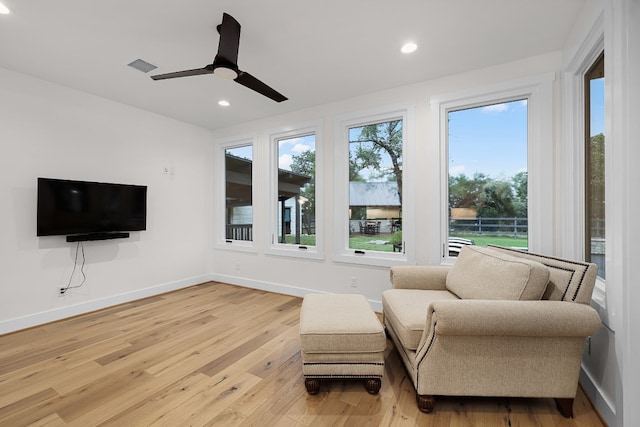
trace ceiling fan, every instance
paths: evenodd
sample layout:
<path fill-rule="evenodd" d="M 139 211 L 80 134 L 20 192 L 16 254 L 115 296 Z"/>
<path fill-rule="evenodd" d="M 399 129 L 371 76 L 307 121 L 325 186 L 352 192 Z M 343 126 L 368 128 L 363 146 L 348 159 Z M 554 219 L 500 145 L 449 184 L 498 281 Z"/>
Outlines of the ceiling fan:
<path fill-rule="evenodd" d="M 217 55 L 215 57 L 213 63 L 201 68 L 168 73 L 151 76 L 152 80 L 159 80 L 199 75 L 208 74 L 214 74 L 222 78 L 232 80 L 269 98 L 277 102 L 281 102 L 289 99 L 250 74 L 238 68 L 237 63 L 241 25 L 230 15 L 223 12 L 223 19 L 221 24 L 217 26 L 220 37 Z"/>

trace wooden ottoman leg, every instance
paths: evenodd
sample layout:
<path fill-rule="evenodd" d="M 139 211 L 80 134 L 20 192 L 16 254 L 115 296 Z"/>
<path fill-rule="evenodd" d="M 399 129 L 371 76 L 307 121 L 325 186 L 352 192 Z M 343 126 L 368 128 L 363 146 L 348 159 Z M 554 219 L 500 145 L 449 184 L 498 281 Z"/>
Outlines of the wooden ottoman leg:
<path fill-rule="evenodd" d="M 379 378 L 370 378 L 366 380 L 366 390 L 371 394 L 378 394 L 379 391 L 381 387 L 381 379 Z"/>
<path fill-rule="evenodd" d="M 426 413 L 430 413 L 434 410 L 435 398 L 433 395 L 420 395 L 416 394 L 417 405 L 420 411 Z"/>
<path fill-rule="evenodd" d="M 573 418 L 573 405 L 574 399 L 570 398 L 556 398 L 555 400 L 558 411 L 566 418 Z"/>
<path fill-rule="evenodd" d="M 305 386 L 309 394 L 314 395 L 318 393 L 320 388 L 320 383 L 318 379 L 316 378 L 305 378 Z"/>

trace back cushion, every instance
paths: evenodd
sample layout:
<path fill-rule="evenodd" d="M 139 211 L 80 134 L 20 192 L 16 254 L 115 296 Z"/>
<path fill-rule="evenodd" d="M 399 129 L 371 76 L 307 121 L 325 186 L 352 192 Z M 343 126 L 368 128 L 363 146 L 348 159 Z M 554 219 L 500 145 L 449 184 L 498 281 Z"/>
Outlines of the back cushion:
<path fill-rule="evenodd" d="M 597 274 L 598 268 L 596 264 L 577 261 L 503 247 L 490 245 L 490 248 L 496 251 L 517 257 L 529 259 L 540 262 L 550 270 L 549 282 L 542 299 L 549 300 L 567 301 L 585 304 L 590 304 Z"/>
<path fill-rule="evenodd" d="M 547 267 L 535 261 L 516 257 L 487 248 L 475 246 L 464 246 L 451 269 L 447 275 L 446 284 L 447 289 L 462 299 L 515 300 L 537 300 L 541 298 L 546 288 L 549 277 L 549 271 Z"/>

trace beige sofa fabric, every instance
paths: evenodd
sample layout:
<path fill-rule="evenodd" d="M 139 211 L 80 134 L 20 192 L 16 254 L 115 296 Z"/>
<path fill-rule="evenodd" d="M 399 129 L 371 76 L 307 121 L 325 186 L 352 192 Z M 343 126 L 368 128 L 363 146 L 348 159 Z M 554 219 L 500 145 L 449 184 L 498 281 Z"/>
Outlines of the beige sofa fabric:
<path fill-rule="evenodd" d="M 518 300 L 539 300 L 545 291 L 550 273 L 548 268 L 536 261 L 516 257 L 490 249 L 476 246 L 464 246 L 461 251 L 455 263 L 446 277 L 446 288 L 463 299 Z"/>
<path fill-rule="evenodd" d="M 386 340 L 383 327 L 363 295 L 355 294 L 337 294 L 329 296 L 322 294 L 318 295 L 310 294 L 304 297 L 299 327 L 301 346 L 305 353 L 353 353 L 382 352 L 386 347 Z"/>
<path fill-rule="evenodd" d="M 556 257 L 524 252 L 520 250 L 489 245 L 489 249 L 514 256 L 533 260 L 541 263 L 549 269 L 550 275 L 546 290 L 542 298 L 546 300 L 568 301 L 586 304 L 590 304 L 598 269 L 596 264 L 577 261 L 568 260 Z"/>

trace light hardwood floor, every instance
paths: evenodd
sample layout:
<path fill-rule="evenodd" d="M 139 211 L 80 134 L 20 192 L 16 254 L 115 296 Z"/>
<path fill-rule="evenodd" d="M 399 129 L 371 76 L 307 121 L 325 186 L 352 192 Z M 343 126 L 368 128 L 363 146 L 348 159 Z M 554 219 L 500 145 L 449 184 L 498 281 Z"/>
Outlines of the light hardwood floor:
<path fill-rule="evenodd" d="M 380 394 L 369 395 L 361 382 L 339 381 L 324 383 L 318 396 L 308 395 L 303 384 L 298 337 L 300 298 L 292 297 L 217 283 L 207 283 L 178 291 L 138 301 L 0 337 L 0 426 L 145 426 L 149 425 L 170 426 L 455 426 L 603 426 L 602 422 L 580 389 L 574 407 L 575 419 L 565 419 L 557 411 L 552 399 L 484 398 L 438 398 L 434 414 L 419 413 L 415 401 L 415 392 L 392 344 L 388 340 L 385 373 Z"/>

